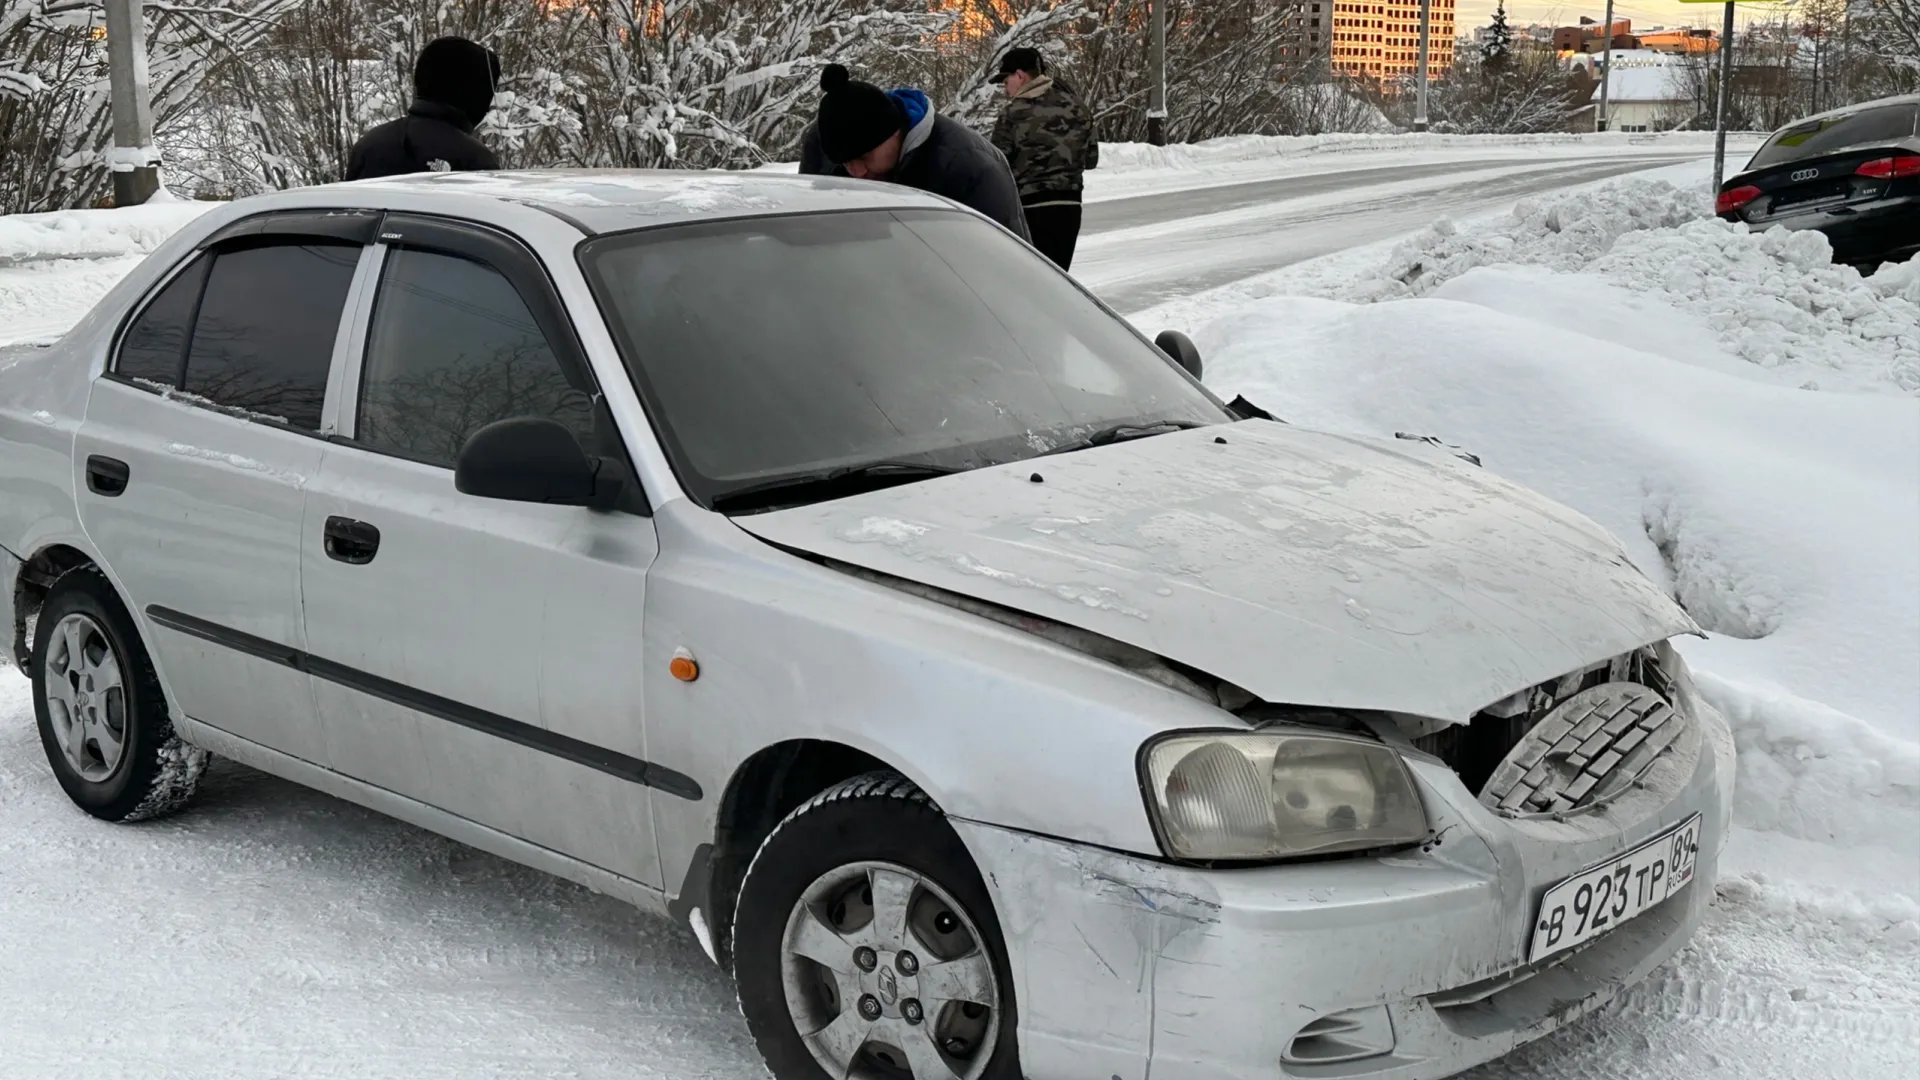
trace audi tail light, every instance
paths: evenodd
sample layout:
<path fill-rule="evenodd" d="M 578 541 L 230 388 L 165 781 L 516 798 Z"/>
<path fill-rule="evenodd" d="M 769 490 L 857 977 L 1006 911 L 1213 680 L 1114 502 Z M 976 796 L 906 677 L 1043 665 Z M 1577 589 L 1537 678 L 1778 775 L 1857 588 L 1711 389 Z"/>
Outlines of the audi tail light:
<path fill-rule="evenodd" d="M 1896 155 L 1865 162 L 1856 169 L 1856 175 L 1876 179 L 1888 179 L 1920 176 L 1920 155 Z"/>
<path fill-rule="evenodd" d="M 1759 188 L 1751 185 L 1744 185 L 1719 193 L 1716 202 L 1716 213 L 1721 214 L 1735 212 L 1763 194 Z"/>

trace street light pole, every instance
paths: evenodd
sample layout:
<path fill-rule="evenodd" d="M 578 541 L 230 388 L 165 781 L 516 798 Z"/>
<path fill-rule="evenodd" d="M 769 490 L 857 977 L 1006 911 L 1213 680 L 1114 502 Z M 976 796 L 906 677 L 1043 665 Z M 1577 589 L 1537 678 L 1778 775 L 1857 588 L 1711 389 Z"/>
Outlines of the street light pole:
<path fill-rule="evenodd" d="M 1418 55 L 1417 61 L 1416 106 L 1413 128 L 1416 132 L 1428 131 L 1429 119 L 1429 84 L 1431 0 L 1421 0 Z"/>
<path fill-rule="evenodd" d="M 1610 76 L 1611 48 L 1614 37 L 1613 30 L 1613 18 L 1614 4 L 1613 0 L 1607 0 L 1605 22 L 1603 33 L 1607 36 L 1603 47 L 1602 76 L 1599 105 L 1596 120 L 1596 131 L 1608 131 L 1609 121 L 1608 107 Z"/>
<path fill-rule="evenodd" d="M 1157 146 L 1165 146 L 1167 136 L 1166 59 L 1166 0 L 1150 0 L 1152 26 L 1151 33 L 1150 80 L 1148 119 L 1148 143 Z"/>
<path fill-rule="evenodd" d="M 153 145 L 153 130 L 148 84 L 148 64 L 141 0 L 105 0 L 109 69 L 109 84 L 113 126 L 113 147 L 109 154 L 116 207 L 143 204 L 159 190 L 157 152 Z"/>
<path fill-rule="evenodd" d="M 1729 102 L 1731 86 L 1735 4 L 1730 0 L 1724 6 L 1724 19 L 1720 46 L 1721 56 L 1720 84 L 1716 112 L 1716 132 L 1713 177 L 1713 191 L 1717 197 L 1724 175 L 1726 141 L 1730 111 Z"/>

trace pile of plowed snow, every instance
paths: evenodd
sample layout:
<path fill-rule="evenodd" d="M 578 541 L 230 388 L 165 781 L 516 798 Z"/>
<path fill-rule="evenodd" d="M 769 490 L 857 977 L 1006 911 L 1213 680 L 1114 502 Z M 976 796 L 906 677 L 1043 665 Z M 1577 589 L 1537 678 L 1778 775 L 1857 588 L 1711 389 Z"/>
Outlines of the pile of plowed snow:
<path fill-rule="evenodd" d="M 1678 346 L 1655 350 L 1701 366 L 1750 365 L 1769 381 L 1805 388 L 1920 394 L 1920 264 L 1887 265 L 1869 277 L 1831 262 L 1831 247 L 1823 235 L 1812 231 L 1756 233 L 1708 215 L 1707 187 L 1645 179 L 1632 179 L 1523 201 L 1504 219 L 1464 228 L 1445 220 L 1399 245 L 1383 265 L 1361 278 L 1319 292 L 1361 302 L 1429 296 L 1463 299 L 1528 316 L 1550 312 L 1555 329 L 1613 339 L 1633 334 L 1633 345 L 1673 335 L 1673 323 L 1690 324 Z M 1645 298 L 1639 303 L 1586 303 L 1595 279 Z M 1687 315 L 1676 321 L 1661 306 Z"/>
<path fill-rule="evenodd" d="M 148 253 L 188 222 L 218 204 L 168 198 L 141 206 L 109 211 L 96 210 L 62 211 L 0 216 L 0 267 L 67 259 L 101 259 Z"/>
<path fill-rule="evenodd" d="M 96 301 L 147 254 L 184 225 L 217 204 L 168 199 L 141 206 L 115 210 L 75 210 L 0 216 L 0 345 L 55 340 L 83 316 Z"/>

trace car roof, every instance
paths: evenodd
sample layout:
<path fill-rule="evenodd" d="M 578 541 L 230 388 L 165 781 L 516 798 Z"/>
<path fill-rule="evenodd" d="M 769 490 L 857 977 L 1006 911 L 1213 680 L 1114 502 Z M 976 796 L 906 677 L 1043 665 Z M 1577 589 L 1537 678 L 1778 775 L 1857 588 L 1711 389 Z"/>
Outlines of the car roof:
<path fill-rule="evenodd" d="M 1920 92 L 1860 102 L 1839 107 L 1793 121 L 1783 126 L 1780 130 L 1784 131 L 1810 122 L 1849 115 L 1864 111 L 1887 106 L 1909 105 L 1920 106 Z"/>
<path fill-rule="evenodd" d="M 626 170 L 554 170 L 418 173 L 334 186 L 338 189 L 400 189 L 416 195 L 434 193 L 483 198 L 534 206 L 565 218 L 592 235 L 653 226 L 776 214 L 794 214 L 866 209 L 951 209 L 953 203 L 902 185 L 768 171 Z"/>

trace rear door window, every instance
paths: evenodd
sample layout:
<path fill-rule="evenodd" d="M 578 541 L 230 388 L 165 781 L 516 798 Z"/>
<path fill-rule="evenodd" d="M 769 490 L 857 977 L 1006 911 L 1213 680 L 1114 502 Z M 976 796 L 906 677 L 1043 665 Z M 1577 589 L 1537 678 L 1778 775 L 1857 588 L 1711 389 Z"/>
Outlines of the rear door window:
<path fill-rule="evenodd" d="M 212 403 L 305 431 L 319 430 L 336 334 L 362 247 L 356 244 L 301 240 L 269 241 L 220 251 L 213 261 L 194 324 L 182 390 Z"/>
<path fill-rule="evenodd" d="M 168 282 L 138 315 L 123 336 L 114 371 L 124 378 L 154 388 L 174 388 L 179 385 L 194 315 L 212 256 L 200 255 Z"/>
<path fill-rule="evenodd" d="M 1843 148 L 1879 142 L 1891 142 L 1915 136 L 1920 120 L 1920 105 L 1902 105 L 1876 107 L 1790 126 L 1773 135 L 1752 160 L 1748 169 L 1762 168 L 1817 156 Z"/>

